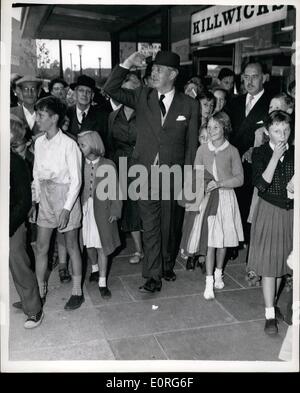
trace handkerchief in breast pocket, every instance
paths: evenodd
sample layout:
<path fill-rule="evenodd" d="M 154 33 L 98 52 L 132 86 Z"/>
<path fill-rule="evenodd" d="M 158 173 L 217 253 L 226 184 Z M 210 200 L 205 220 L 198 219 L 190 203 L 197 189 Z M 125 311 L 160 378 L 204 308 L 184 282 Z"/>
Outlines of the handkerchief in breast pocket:
<path fill-rule="evenodd" d="M 182 115 L 179 115 L 176 120 L 177 121 L 182 121 L 186 120 L 186 117 Z"/>

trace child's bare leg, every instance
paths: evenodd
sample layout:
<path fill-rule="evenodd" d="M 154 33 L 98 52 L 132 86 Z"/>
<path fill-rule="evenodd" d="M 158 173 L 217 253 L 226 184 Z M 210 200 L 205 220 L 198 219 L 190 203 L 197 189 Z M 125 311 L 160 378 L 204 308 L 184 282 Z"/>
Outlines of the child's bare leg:
<path fill-rule="evenodd" d="M 36 274 L 41 298 L 45 297 L 47 290 L 46 275 L 48 264 L 48 252 L 49 250 L 51 237 L 53 230 L 52 228 L 47 228 L 38 226 L 37 229 L 36 252 L 36 259 L 35 270 Z"/>
<path fill-rule="evenodd" d="M 262 277 L 262 283 L 263 293 L 265 305 L 265 315 L 266 321 L 264 329 L 266 334 L 271 335 L 277 334 L 278 332 L 277 324 L 276 320 L 274 302 L 275 304 L 276 282 L 276 277 Z"/>
<path fill-rule="evenodd" d="M 89 281 L 97 281 L 98 283 L 99 277 L 98 256 L 98 253 L 96 248 L 94 248 L 90 247 L 92 248 L 87 248 L 87 252 L 88 260 L 89 261 L 91 262 L 92 272 L 90 276 Z"/>
<path fill-rule="evenodd" d="M 213 274 L 215 262 L 215 248 L 209 247 L 208 247 L 206 259 L 206 285 L 204 293 L 204 297 L 207 301 L 215 298 L 213 288 L 214 279 Z"/>
<path fill-rule="evenodd" d="M 111 297 L 111 293 L 107 286 L 107 272 L 108 258 L 104 253 L 102 247 L 101 249 L 97 248 L 98 256 L 98 263 L 100 272 L 99 283 L 99 287 L 100 293 L 103 298 L 109 298 Z"/>
<path fill-rule="evenodd" d="M 214 274 L 214 278 L 215 282 L 214 284 L 216 289 L 222 289 L 224 288 L 224 284 L 222 276 L 223 270 L 223 266 L 226 254 L 227 249 L 225 248 L 218 248 L 216 251 L 216 268 Z"/>
<path fill-rule="evenodd" d="M 64 233 L 67 251 L 70 256 L 70 258 L 72 265 L 72 274 L 73 282 L 72 295 L 82 296 L 81 280 L 82 282 L 82 262 L 78 238 L 78 229 L 74 229 Z"/>

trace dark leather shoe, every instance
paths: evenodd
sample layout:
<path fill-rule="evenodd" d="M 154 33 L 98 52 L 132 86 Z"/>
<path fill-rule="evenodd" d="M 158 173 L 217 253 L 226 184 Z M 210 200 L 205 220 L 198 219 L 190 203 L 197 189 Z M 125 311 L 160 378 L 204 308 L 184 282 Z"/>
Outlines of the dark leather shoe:
<path fill-rule="evenodd" d="M 105 287 L 99 287 L 99 290 L 102 298 L 106 299 L 111 298 L 111 292 L 108 288 L 107 286 Z"/>
<path fill-rule="evenodd" d="M 189 257 L 186 264 L 186 270 L 191 271 L 193 271 L 195 268 L 196 263 L 196 259 L 193 257 Z"/>
<path fill-rule="evenodd" d="M 22 310 L 22 302 L 20 301 L 18 302 L 16 302 L 12 304 L 14 308 L 15 307 L 17 309 Z"/>
<path fill-rule="evenodd" d="M 70 299 L 68 301 L 65 305 L 64 308 L 66 310 L 73 310 L 79 308 L 84 301 L 84 297 L 83 294 L 81 295 L 71 295 Z"/>
<path fill-rule="evenodd" d="M 95 271 L 97 272 L 93 272 L 90 274 L 89 281 L 90 282 L 98 282 L 99 280 L 99 271 Z"/>
<path fill-rule="evenodd" d="M 59 277 L 61 282 L 63 283 L 67 283 L 71 281 L 71 276 L 68 270 L 69 269 L 60 269 L 59 272 Z"/>
<path fill-rule="evenodd" d="M 176 275 L 174 271 L 172 270 L 170 271 L 168 271 L 164 272 L 163 277 L 166 281 L 175 281 L 176 279 Z"/>
<path fill-rule="evenodd" d="M 264 330 L 266 334 L 271 335 L 276 335 L 278 332 L 277 322 L 276 319 L 266 319 Z"/>
<path fill-rule="evenodd" d="M 159 281 L 152 278 L 150 279 L 148 279 L 144 285 L 140 287 L 139 286 L 139 291 L 143 293 L 153 293 L 156 291 L 160 291 L 162 284 L 160 279 Z"/>

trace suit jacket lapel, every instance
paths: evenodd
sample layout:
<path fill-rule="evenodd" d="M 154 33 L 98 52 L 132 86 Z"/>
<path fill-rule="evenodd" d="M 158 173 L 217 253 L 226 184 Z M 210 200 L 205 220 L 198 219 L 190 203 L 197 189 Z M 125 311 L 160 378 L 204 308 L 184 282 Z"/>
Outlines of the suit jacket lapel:
<path fill-rule="evenodd" d="M 256 103 L 250 112 L 246 119 L 248 119 L 248 121 L 251 121 L 253 119 L 258 118 L 256 119 L 257 121 L 264 120 L 257 117 L 262 116 L 263 116 L 265 112 L 265 106 L 267 103 L 267 98 L 265 92 L 264 93 Z"/>
<path fill-rule="evenodd" d="M 176 120 L 178 113 L 179 115 L 182 110 L 182 106 L 181 103 L 180 95 L 176 90 L 170 107 L 164 122 L 164 125 L 165 127 L 172 124 L 173 122 L 173 126 Z"/>
<path fill-rule="evenodd" d="M 159 134 L 161 130 L 161 112 L 160 110 L 157 91 L 154 89 L 149 91 L 148 100 L 148 104 L 150 111 L 145 110 L 145 115 L 148 116 L 149 124 L 150 124 L 153 131 L 157 138 L 159 138 Z"/>

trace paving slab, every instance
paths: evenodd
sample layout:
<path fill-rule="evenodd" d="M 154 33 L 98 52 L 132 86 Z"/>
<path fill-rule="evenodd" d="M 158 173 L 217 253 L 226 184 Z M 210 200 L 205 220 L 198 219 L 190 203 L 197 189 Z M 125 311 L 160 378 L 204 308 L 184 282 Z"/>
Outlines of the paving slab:
<path fill-rule="evenodd" d="M 287 327 L 285 324 L 280 327 L 279 334 L 274 337 L 267 336 L 264 332 L 264 321 L 251 321 L 253 322 L 240 323 L 196 329 L 187 331 L 164 333 L 155 335 L 170 360 L 219 360 L 228 361 L 232 360 L 243 361 L 279 361 L 278 356 Z"/>
<path fill-rule="evenodd" d="M 152 299 L 118 305 L 103 306 L 98 308 L 100 318 L 105 330 L 105 335 L 107 339 L 118 339 L 157 333 L 158 332 L 191 328 L 208 325 L 220 324 L 233 322 L 234 320 L 227 312 L 214 301 L 206 301 L 199 295 L 194 295 L 190 296 L 183 296 L 179 298 L 174 298 Z M 153 311 L 152 306 L 158 307 Z"/>
<path fill-rule="evenodd" d="M 146 336 L 125 338 L 117 340 L 109 340 L 109 343 L 116 359 L 117 360 L 165 360 L 167 359 L 166 355 L 155 338 L 155 337 L 151 335 Z"/>
<path fill-rule="evenodd" d="M 92 339 L 96 339 L 101 340 L 105 338 L 101 322 L 95 309 L 86 307 L 82 307 L 72 311 L 65 311 L 63 310 L 55 312 L 45 312 L 45 316 L 43 322 L 38 328 L 32 329 L 24 329 L 23 325 L 26 319 L 25 315 L 22 312 L 11 310 L 10 321 L 10 335 L 9 339 L 10 347 L 10 351 L 22 351 L 26 349 L 33 351 L 43 348 L 47 348 L 55 346 L 64 346 L 77 344 L 81 344 Z"/>
<path fill-rule="evenodd" d="M 97 282 L 91 282 L 86 281 L 85 287 L 91 300 L 92 304 L 96 306 L 103 305 L 128 302 L 132 301 L 132 297 L 130 296 L 128 292 L 123 285 L 119 277 L 111 277 L 108 281 L 108 286 L 113 296 L 109 299 L 103 299 L 100 294 L 99 287 Z"/>
<path fill-rule="evenodd" d="M 55 361 L 64 360 L 68 361 L 75 360 L 115 360 L 114 355 L 107 341 L 105 340 L 92 340 L 94 341 L 85 342 L 81 344 L 72 345 L 64 346 L 53 346 L 42 350 L 38 350 L 12 351 L 11 353 L 10 360 L 17 361 L 24 361 L 28 360 L 33 361 Z"/>
<path fill-rule="evenodd" d="M 139 292 L 138 288 L 146 281 L 139 276 L 130 276 L 122 277 L 122 281 L 134 299 L 139 300 L 149 299 L 149 297 L 154 298 L 158 298 L 196 294 L 203 294 L 205 287 L 205 275 L 203 275 L 199 269 L 192 271 L 188 271 L 181 269 L 176 271 L 177 279 L 173 282 L 162 280 L 162 288 L 160 292 L 156 292 L 153 294 L 146 294 Z M 221 292 L 224 290 L 240 288 L 240 285 L 234 281 L 228 276 L 224 276 L 225 288 L 222 290 L 216 290 L 216 293 Z"/>

